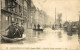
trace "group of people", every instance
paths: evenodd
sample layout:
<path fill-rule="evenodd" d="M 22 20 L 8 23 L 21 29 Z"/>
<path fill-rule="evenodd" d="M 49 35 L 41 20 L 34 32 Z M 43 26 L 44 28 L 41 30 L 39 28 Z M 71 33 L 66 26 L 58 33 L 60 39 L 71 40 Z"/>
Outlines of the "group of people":
<path fill-rule="evenodd" d="M 10 38 L 21 38 L 24 32 L 24 29 L 23 24 L 22 22 L 19 27 L 19 24 L 20 23 L 11 22 L 11 24 L 5 31 L 9 30 L 8 31 L 7 37 Z"/>
<path fill-rule="evenodd" d="M 40 25 L 38 23 L 37 27 L 35 24 L 34 27 L 36 30 L 37 28 L 40 29 Z"/>

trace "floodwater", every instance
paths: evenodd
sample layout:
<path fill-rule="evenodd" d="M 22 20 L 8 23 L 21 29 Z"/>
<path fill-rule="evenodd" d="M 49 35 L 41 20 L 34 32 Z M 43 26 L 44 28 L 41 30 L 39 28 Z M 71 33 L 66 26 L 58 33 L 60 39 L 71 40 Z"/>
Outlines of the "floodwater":
<path fill-rule="evenodd" d="M 31 30 L 33 31 L 29 34 L 26 33 L 26 37 L 25 40 L 20 41 L 11 43 L 7 43 L 9 44 L 13 44 L 14 45 L 15 44 L 19 46 L 22 45 L 28 47 L 33 47 L 46 48 L 68 48 L 72 49 L 70 48 L 75 49 L 80 48 L 80 38 L 79 40 L 80 36 L 79 37 L 78 32 L 67 32 L 62 29 L 60 30 L 61 29 L 57 30 L 53 30 L 50 28 L 45 28 L 44 31 L 35 31 Z"/>

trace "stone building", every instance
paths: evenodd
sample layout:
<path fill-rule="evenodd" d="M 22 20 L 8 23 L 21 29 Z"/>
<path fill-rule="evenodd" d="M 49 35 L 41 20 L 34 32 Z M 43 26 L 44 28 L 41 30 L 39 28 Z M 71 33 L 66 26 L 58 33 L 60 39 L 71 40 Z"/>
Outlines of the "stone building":
<path fill-rule="evenodd" d="M 25 27 L 27 28 L 31 28 L 32 30 L 32 26 L 35 24 L 39 24 L 38 23 L 41 25 L 42 25 L 47 22 L 46 21 L 45 18 L 46 20 L 47 16 L 46 13 L 44 11 L 40 10 L 39 9 L 35 7 L 34 2 L 33 4 L 32 0 L 1 0 L 0 4 L 1 2 L 0 6 L 1 4 L 1 10 L 0 23 L 0 27 L 1 25 L 0 29 L 3 30 L 5 29 L 3 28 L 6 28 L 10 25 L 12 21 L 21 23 L 22 22 L 23 22 Z M 38 19 L 34 19 L 37 18 L 38 17 Z M 44 23 L 44 21 L 45 21 L 45 22 Z"/>
<path fill-rule="evenodd" d="M 0 22 L 1 24 L 1 28 L 0 26 L 1 30 L 2 30 L 7 27 L 11 24 L 11 21 L 17 22 L 21 23 L 23 20 L 25 24 L 26 22 L 26 21 L 30 20 L 30 15 L 29 17 L 30 13 L 30 11 L 31 5 L 30 7 L 31 3 L 31 0 L 1 0 L 1 18 Z"/>

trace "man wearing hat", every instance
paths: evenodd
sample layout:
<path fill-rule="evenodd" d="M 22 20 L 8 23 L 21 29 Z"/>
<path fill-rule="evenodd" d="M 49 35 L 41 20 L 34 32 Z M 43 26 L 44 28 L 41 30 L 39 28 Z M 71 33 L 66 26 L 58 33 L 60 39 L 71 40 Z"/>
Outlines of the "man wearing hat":
<path fill-rule="evenodd" d="M 7 37 L 10 38 L 14 38 L 15 30 L 16 32 L 15 22 L 11 22 L 11 25 L 4 31 L 9 30 L 8 33 Z"/>

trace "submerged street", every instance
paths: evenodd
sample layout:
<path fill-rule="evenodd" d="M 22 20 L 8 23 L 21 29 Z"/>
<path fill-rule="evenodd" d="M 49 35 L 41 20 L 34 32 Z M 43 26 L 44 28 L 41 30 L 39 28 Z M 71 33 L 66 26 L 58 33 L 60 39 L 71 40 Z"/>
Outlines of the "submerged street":
<path fill-rule="evenodd" d="M 19 48 L 22 49 L 26 49 L 31 48 L 31 50 L 34 49 L 36 50 L 36 48 L 38 49 L 42 48 L 47 49 L 51 48 L 51 50 L 56 50 L 54 49 L 58 50 L 61 49 L 65 50 L 69 49 L 70 50 L 80 50 L 80 4 L 79 6 L 80 1 L 78 0 L 73 0 L 75 1 L 71 0 L 1 0 L 0 5 L 1 6 L 0 9 L 0 27 L 1 25 L 0 30 L 0 40 L 1 38 L 0 43 L 1 43 L 0 48 L 4 49 L 8 49 L 11 48 L 10 50 Z"/>
<path fill-rule="evenodd" d="M 26 33 L 26 39 L 25 40 L 19 41 L 18 42 L 13 42 L 13 43 L 11 43 L 11 44 L 13 44 L 13 45 L 16 44 L 17 45 L 17 44 L 22 44 L 25 45 L 26 44 L 26 46 L 25 47 L 33 47 L 33 48 L 39 47 L 39 48 L 47 48 L 48 47 L 48 48 L 50 47 L 50 48 L 70 48 L 70 49 L 78 49 L 80 47 L 79 41 L 80 42 L 78 38 L 78 34 L 77 33 L 75 33 L 71 35 L 71 33 L 69 33 L 63 30 L 63 29 L 60 30 L 60 29 L 59 30 L 52 30 L 51 28 L 45 28 L 43 32 L 39 32 L 40 34 L 38 34 L 38 32 L 35 32 L 34 33 L 32 32 L 30 34 Z M 31 31 L 33 31 L 32 29 Z M 9 44 L 10 44 L 10 43 Z"/>

